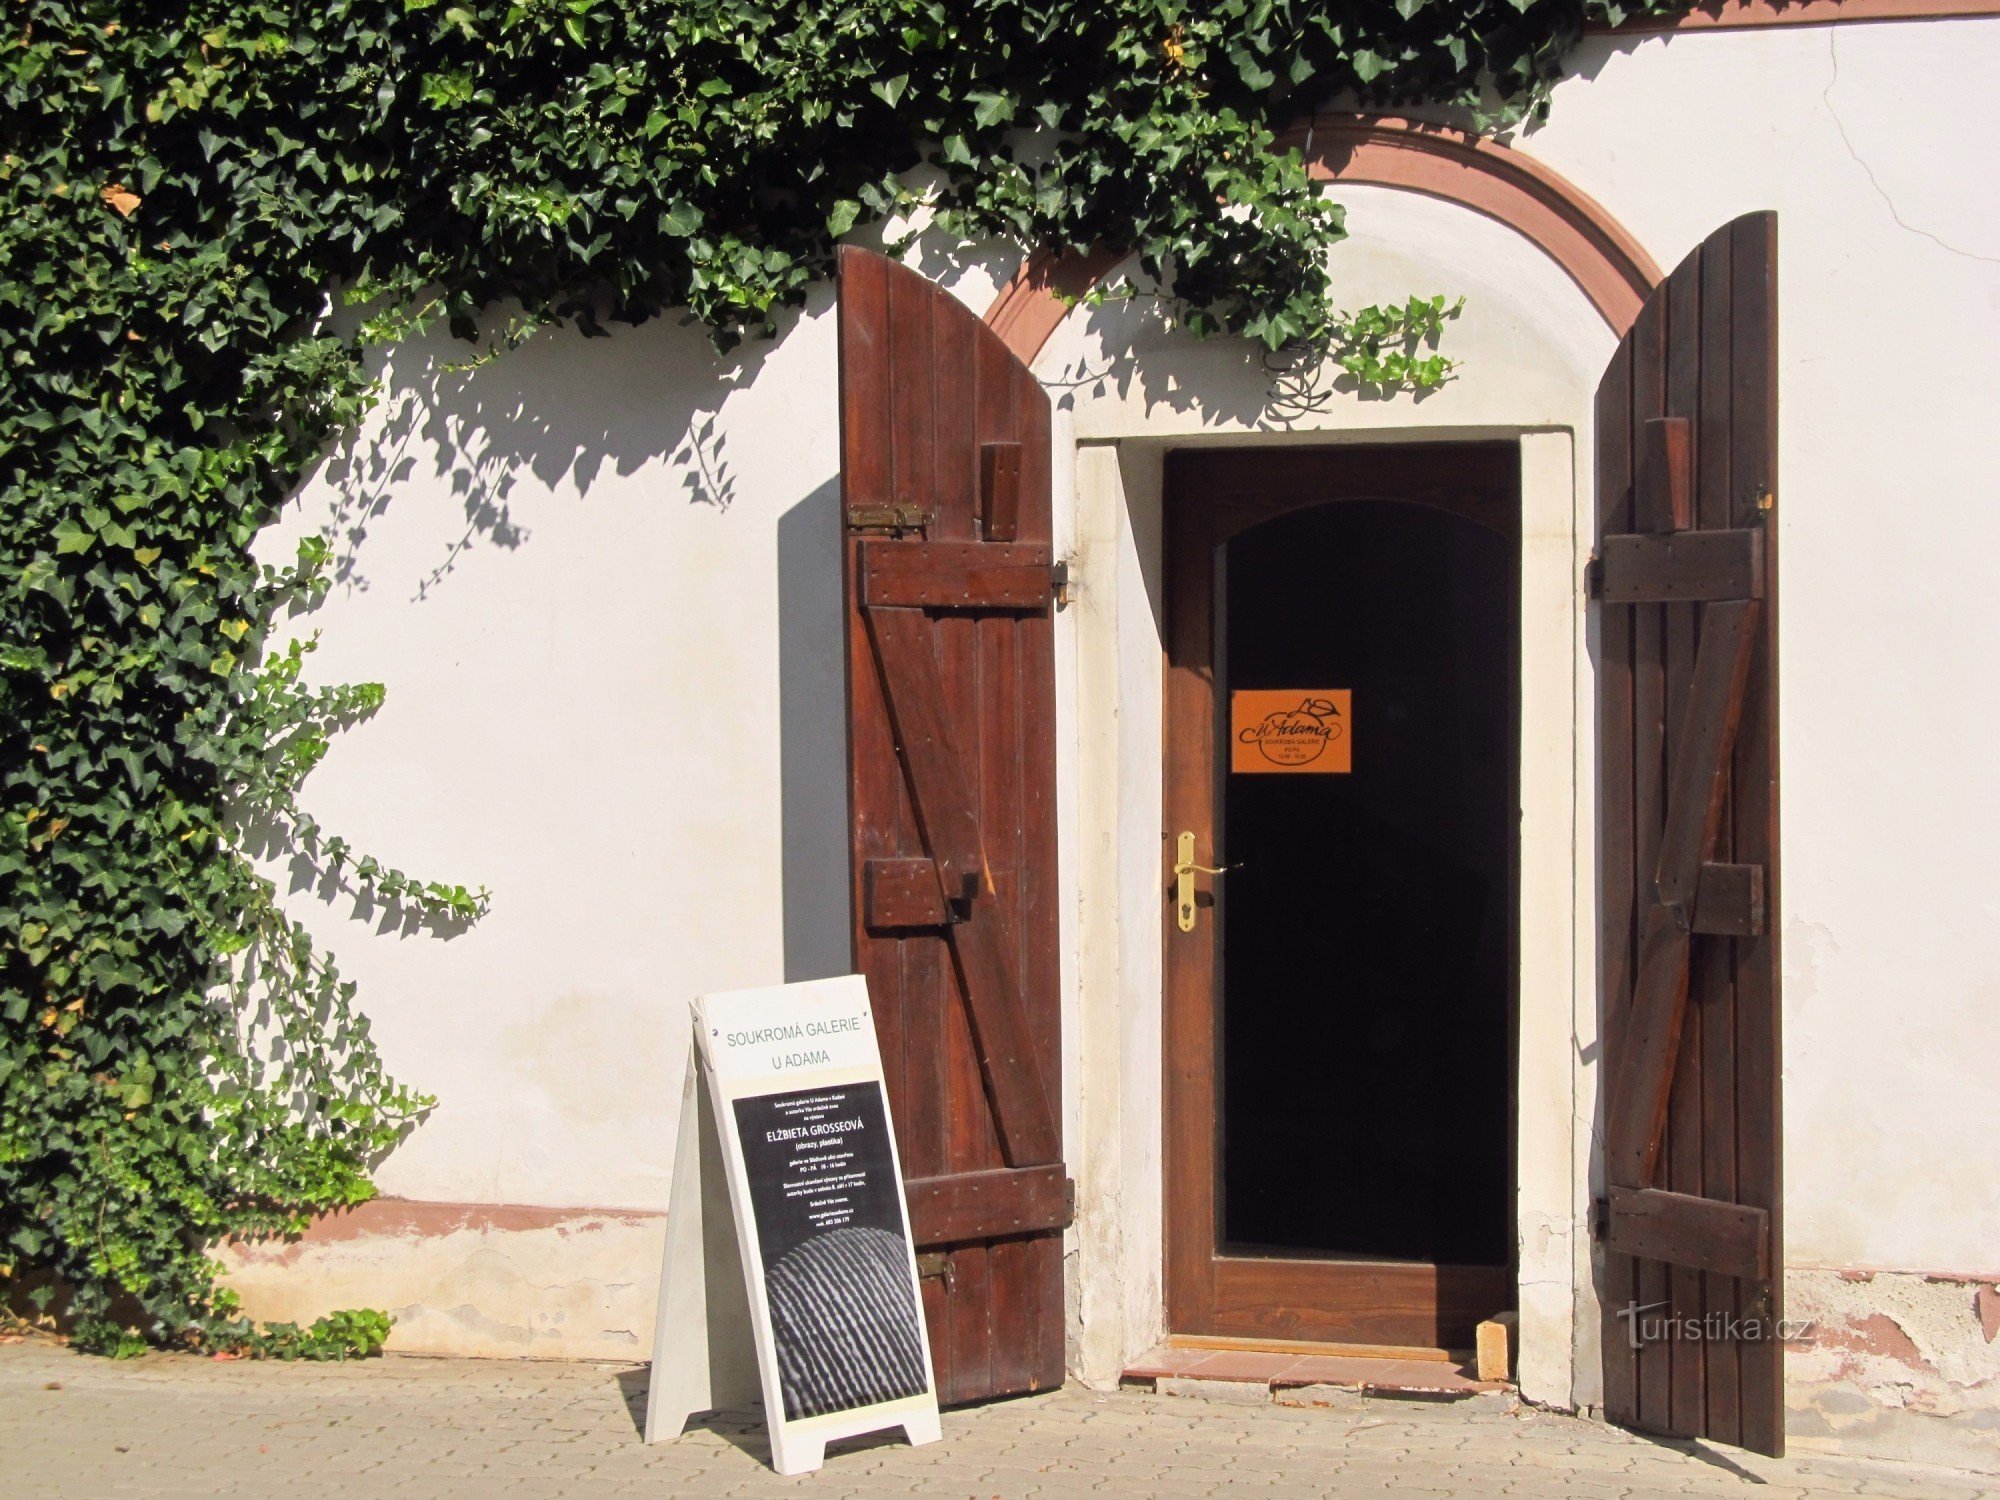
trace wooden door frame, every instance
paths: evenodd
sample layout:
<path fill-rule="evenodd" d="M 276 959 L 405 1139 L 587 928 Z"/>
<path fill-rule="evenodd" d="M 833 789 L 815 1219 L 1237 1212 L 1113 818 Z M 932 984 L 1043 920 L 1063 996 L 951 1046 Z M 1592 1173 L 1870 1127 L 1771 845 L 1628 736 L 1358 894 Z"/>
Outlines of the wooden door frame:
<path fill-rule="evenodd" d="M 1351 1259 L 1337 1263 L 1217 1254 L 1216 1203 L 1217 923 L 1207 919 L 1183 934 L 1169 913 L 1163 920 L 1163 1142 L 1166 1322 L 1169 1332 L 1271 1339 L 1329 1338 L 1360 1344 L 1463 1348 L 1472 1323 L 1510 1301 L 1514 1270 Z M 1168 454 L 1163 492 L 1166 656 L 1163 685 L 1163 909 L 1171 908 L 1176 835 L 1193 829 L 1198 861 L 1211 859 L 1218 783 L 1212 664 L 1213 546 L 1257 521 L 1316 504 L 1381 498 L 1430 505 L 1518 538 L 1521 514 L 1518 442 L 1405 442 L 1182 450 Z M 1495 484 L 1518 502 L 1494 506 Z M 1509 1108 L 1509 1138 L 1518 1134 Z"/>

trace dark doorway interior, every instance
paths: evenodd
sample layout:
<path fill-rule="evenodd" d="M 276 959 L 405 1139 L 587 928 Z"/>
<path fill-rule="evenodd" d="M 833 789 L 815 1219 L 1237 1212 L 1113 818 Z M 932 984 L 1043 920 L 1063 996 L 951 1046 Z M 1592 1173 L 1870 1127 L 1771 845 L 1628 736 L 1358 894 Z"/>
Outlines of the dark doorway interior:
<path fill-rule="evenodd" d="M 1513 1261 L 1513 1084 L 1518 773 L 1518 580 L 1515 535 L 1426 504 L 1361 498 L 1288 510 L 1239 533 L 1216 549 L 1218 707 L 1237 689 L 1350 689 L 1351 773 L 1231 774 L 1225 707 L 1218 848 L 1234 869 L 1216 884 L 1222 953 L 1219 1251 L 1505 1267 Z"/>

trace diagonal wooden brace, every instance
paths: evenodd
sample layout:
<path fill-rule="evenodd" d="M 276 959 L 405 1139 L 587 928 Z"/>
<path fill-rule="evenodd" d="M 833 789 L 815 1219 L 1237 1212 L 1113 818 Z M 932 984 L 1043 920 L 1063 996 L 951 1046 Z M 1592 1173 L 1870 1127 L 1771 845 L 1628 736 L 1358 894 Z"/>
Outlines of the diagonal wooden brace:
<path fill-rule="evenodd" d="M 922 835 L 949 893 L 967 900 L 965 918 L 945 929 L 964 994 L 987 1093 L 992 1101 L 1003 1153 L 1012 1168 L 1060 1162 L 1061 1139 L 1021 997 L 1014 940 L 980 850 L 976 806 L 945 712 L 945 697 L 932 642 L 933 626 L 921 609 L 871 606 L 864 613 L 881 667 L 885 696 L 901 750 Z"/>
<path fill-rule="evenodd" d="M 1644 908 L 1633 1001 L 1614 1072 L 1607 1085 L 1606 1171 L 1608 1183 L 1620 1187 L 1653 1187 L 1687 1004 L 1694 903 L 1704 861 L 1715 843 L 1760 610 L 1757 600 L 1705 605 L 1700 645 L 1669 784 L 1667 814 L 1655 876 L 1655 899 Z"/>
<path fill-rule="evenodd" d="M 937 867 L 946 899 L 965 901 L 990 884 L 981 847 L 975 805 L 961 755 L 947 717 L 945 696 L 932 643 L 932 628 L 921 609 L 870 607 L 863 611 L 880 666 L 884 692 L 902 759 L 911 781 L 916 813 L 926 851 Z"/>

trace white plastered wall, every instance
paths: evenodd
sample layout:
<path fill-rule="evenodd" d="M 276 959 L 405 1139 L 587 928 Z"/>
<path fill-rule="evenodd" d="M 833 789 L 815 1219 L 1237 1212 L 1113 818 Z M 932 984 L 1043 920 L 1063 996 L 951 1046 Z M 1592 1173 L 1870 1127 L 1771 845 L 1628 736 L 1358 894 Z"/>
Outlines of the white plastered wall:
<path fill-rule="evenodd" d="M 385 709 L 339 739 L 306 796 L 325 825 L 413 874 L 491 884 L 493 915 L 449 942 L 407 933 L 301 889 L 292 907 L 336 952 L 394 1068 L 441 1104 L 380 1172 L 384 1190 L 407 1200 L 540 1206 L 542 1228 L 471 1218 L 240 1262 L 253 1307 L 289 1317 L 361 1300 L 397 1310 L 405 1348 L 614 1355 L 644 1345 L 682 1052 L 681 1005 L 698 990 L 828 972 L 845 964 L 833 319 L 825 291 L 749 364 L 717 360 L 697 331 L 660 323 L 597 340 L 548 335 L 471 376 L 431 383 L 425 362 L 463 354 L 441 339 L 397 351 L 383 408 L 310 485 L 279 533 L 329 524 L 351 568 L 322 612 L 318 680 L 386 680 Z M 1981 1336 L 1974 1284 L 2000 1277 L 2000 1178 L 1985 1163 L 2000 1057 L 2000 905 L 1987 871 L 2000 829 L 1987 748 L 2000 717 L 2000 619 L 1990 579 L 2000 537 L 2000 208 L 1984 153 L 2000 20 L 1734 31 L 1586 45 L 1546 127 L 1517 142 L 1592 193 L 1666 266 L 1734 214 L 1780 212 L 1786 1212 L 1793 1308 L 1827 1309 L 1843 1337 L 1792 1368 L 1796 1427 L 1851 1447 L 1952 1457 L 1881 1414 L 1931 1415 L 1993 1452 L 2000 1343 Z M 1079 1368 L 1096 1379 L 1158 1332 L 1158 997 L 1157 483 L 1165 446 L 1240 436 L 1261 422 L 1264 385 L 1234 351 L 1080 311 L 1037 366 L 1051 380 L 1112 367 L 1106 386 L 1068 389 L 1056 476 L 1080 579 L 1059 635 L 1068 1130 L 1084 1193 L 1071 1266 Z M 1524 435 L 1534 557 L 1525 579 L 1528 692 L 1557 697 L 1555 631 L 1570 632 L 1568 718 L 1529 720 L 1523 793 L 1546 807 L 1589 776 L 1587 640 L 1568 588 L 1589 509 L 1587 395 L 1611 341 L 1566 279 L 1520 239 L 1469 214 L 1378 190 L 1341 189 L 1356 236 L 1335 262 L 1343 302 L 1433 288 L 1472 297 L 1447 346 L 1468 361 L 1462 381 L 1421 403 L 1339 401 L 1288 437 Z M 1523 1044 L 1524 1285 L 1530 1389 L 1593 1401 L 1597 1364 L 1578 1209 L 1588 1191 L 1591 1021 L 1588 858 L 1555 865 L 1557 844 L 1593 848 L 1587 797 L 1523 843 L 1527 905 L 1570 912 L 1565 971 L 1552 921 L 1522 953 L 1565 997 L 1523 993 L 1549 1045 Z M 1006 264 L 924 265 L 982 310 Z"/>
<path fill-rule="evenodd" d="M 1586 44 L 1546 126 L 1522 144 L 1602 202 L 1668 267 L 1719 224 L 1744 211 L 1775 208 L 1779 221 L 1780 396 L 1779 459 L 1784 1191 L 1787 1312 L 1816 1328 L 1786 1359 L 1790 1440 L 2000 1470 L 2000 1180 L 1988 1150 L 2000 1088 L 2000 904 L 1990 869 L 2000 827 L 1989 746 L 2000 719 L 2000 610 L 1994 607 L 1992 558 L 2000 551 L 2000 208 L 1990 151 L 1992 80 L 2000 66 L 2000 17 L 1957 21 L 1803 26 Z"/>

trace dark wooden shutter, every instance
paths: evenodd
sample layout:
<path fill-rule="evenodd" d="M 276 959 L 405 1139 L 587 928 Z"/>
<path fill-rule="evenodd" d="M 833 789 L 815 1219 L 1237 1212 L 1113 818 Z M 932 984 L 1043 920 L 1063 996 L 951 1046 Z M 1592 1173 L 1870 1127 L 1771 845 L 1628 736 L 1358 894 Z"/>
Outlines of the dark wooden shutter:
<path fill-rule="evenodd" d="M 873 994 L 919 1256 L 940 1399 L 961 1402 L 1055 1387 L 1065 1374 L 1061 1231 L 1071 1218 L 1071 1188 L 1061 1160 L 1049 402 L 1036 379 L 970 311 L 924 278 L 878 255 L 847 248 L 840 253 L 840 378 L 846 571 L 852 885 L 855 959 Z"/>
<path fill-rule="evenodd" d="M 1769 213 L 1745 216 L 1713 234 L 1652 295 L 1606 371 L 1597 399 L 1600 539 L 1590 578 L 1597 605 L 1603 895 L 1603 1143 L 1607 1195 L 1602 1201 L 1605 1403 L 1612 1420 L 1662 1434 L 1699 1435 L 1773 1454 L 1782 1452 L 1779 1090 L 1778 834 L 1776 712 L 1776 225 Z M 1668 1334 L 1631 1348 L 1634 1321 Z"/>

